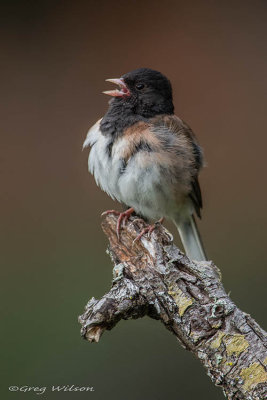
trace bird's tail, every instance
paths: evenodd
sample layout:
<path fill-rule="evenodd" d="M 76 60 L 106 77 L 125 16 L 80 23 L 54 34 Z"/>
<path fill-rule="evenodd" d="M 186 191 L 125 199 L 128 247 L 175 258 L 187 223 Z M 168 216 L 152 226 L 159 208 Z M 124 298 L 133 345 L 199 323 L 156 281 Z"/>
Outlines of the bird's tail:
<path fill-rule="evenodd" d="M 203 261 L 208 260 L 205 253 L 200 235 L 193 215 L 187 217 L 187 219 L 176 221 L 175 220 L 175 224 L 178 230 L 186 254 L 190 259 L 194 260 Z"/>

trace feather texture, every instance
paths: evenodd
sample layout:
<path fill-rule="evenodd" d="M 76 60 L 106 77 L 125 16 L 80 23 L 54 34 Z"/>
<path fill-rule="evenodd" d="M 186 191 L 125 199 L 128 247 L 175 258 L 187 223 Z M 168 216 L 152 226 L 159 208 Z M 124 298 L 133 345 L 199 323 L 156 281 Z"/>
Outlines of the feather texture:
<path fill-rule="evenodd" d="M 203 164 L 202 152 L 191 129 L 179 118 L 173 114 L 171 88 L 169 82 L 163 77 L 164 84 L 155 83 L 156 87 L 152 88 L 154 80 L 149 81 L 151 86 L 141 95 L 131 95 L 128 100 L 123 98 L 112 100 L 107 114 L 90 129 L 82 148 L 91 147 L 88 162 L 89 171 L 94 175 L 96 183 L 112 198 L 134 209 L 136 213 L 150 220 L 156 220 L 165 217 L 174 221 L 180 234 L 186 253 L 194 259 L 205 260 L 205 254 L 193 215 L 194 211 L 199 217 L 202 206 L 201 190 L 198 181 L 198 173 Z M 124 80 L 134 93 L 133 79 L 126 75 Z M 151 71 L 146 69 L 142 72 L 151 76 Z M 158 102 L 155 107 L 149 108 L 154 101 Z M 166 108 L 166 115 L 160 112 Z M 164 96 L 168 98 L 168 102 L 164 102 Z"/>
<path fill-rule="evenodd" d="M 137 213 L 151 219 L 157 219 L 163 216 L 173 219 L 178 215 L 191 214 L 194 206 L 201 207 L 200 190 L 195 184 L 198 170 L 195 160 L 192 143 L 193 139 L 188 133 L 183 123 L 177 116 L 167 116 L 160 121 L 156 118 L 151 119 L 147 122 L 139 122 L 126 129 L 123 136 L 118 137 L 114 140 L 110 136 L 101 134 L 100 119 L 89 131 L 83 147 L 91 146 L 91 151 L 89 157 L 89 170 L 94 176 L 97 184 L 114 199 L 135 209 Z M 190 193 L 194 193 L 193 200 L 190 199 Z"/>
<path fill-rule="evenodd" d="M 190 259 L 201 261 L 207 260 L 207 259 L 200 235 L 193 215 L 189 215 L 186 219 L 181 220 L 179 217 L 177 222 L 175 219 L 174 221 L 180 235 L 181 240 L 187 255 Z"/>

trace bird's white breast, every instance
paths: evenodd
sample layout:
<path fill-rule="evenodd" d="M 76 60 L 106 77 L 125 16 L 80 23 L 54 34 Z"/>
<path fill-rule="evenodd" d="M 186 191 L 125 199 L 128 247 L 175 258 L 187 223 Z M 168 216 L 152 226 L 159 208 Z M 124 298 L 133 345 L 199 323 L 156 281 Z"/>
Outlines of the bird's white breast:
<path fill-rule="evenodd" d="M 91 149 L 88 160 L 88 166 L 89 172 L 93 174 L 96 182 L 106 193 L 114 199 L 121 201 L 118 190 L 118 186 L 119 168 L 116 163 L 114 158 L 110 157 L 109 152 L 110 138 L 102 134 L 100 130 L 100 119 L 89 131 L 87 135 L 86 139 L 83 145 L 83 148 L 91 146 Z"/>
<path fill-rule="evenodd" d="M 110 137 L 104 136 L 101 132 L 99 127 L 100 121 L 98 121 L 89 131 L 83 147 L 91 146 L 88 162 L 89 171 L 94 175 L 96 182 L 109 196 L 130 207 L 134 208 L 136 212 L 150 219 L 158 219 L 164 216 L 171 217 L 171 214 L 177 212 L 177 207 L 173 192 L 166 179 L 166 175 L 162 171 L 162 167 L 157 161 L 157 154 L 153 152 L 140 151 L 128 159 L 125 168 L 122 163 L 123 157 L 129 145 L 127 138 L 123 137 L 117 138 L 113 145 L 110 153 L 109 148 L 111 141 Z"/>

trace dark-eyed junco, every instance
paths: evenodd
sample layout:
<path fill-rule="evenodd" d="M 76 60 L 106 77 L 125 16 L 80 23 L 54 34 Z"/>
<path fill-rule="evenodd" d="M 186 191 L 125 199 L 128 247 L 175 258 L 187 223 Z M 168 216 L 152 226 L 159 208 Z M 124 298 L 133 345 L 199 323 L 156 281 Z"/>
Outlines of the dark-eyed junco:
<path fill-rule="evenodd" d="M 130 208 L 120 215 L 117 228 L 119 235 L 121 221 L 129 216 L 133 212 L 151 221 L 156 221 L 163 217 L 173 220 L 178 230 L 187 255 L 192 259 L 199 260 L 206 260 L 205 254 L 193 215 L 194 211 L 200 218 L 200 211 L 202 207 L 201 193 L 198 181 L 198 173 L 203 164 L 203 157 L 202 152 L 190 127 L 174 114 L 174 108 L 172 98 L 172 88 L 168 79 L 159 72 L 146 68 L 141 68 L 125 74 L 120 79 L 107 79 L 107 81 L 117 84 L 119 89 L 103 92 L 113 97 L 109 103 L 109 108 L 106 114 L 89 131 L 85 141 L 83 147 L 91 146 L 88 163 L 90 172 L 94 175 L 97 184 L 110 196 Z"/>

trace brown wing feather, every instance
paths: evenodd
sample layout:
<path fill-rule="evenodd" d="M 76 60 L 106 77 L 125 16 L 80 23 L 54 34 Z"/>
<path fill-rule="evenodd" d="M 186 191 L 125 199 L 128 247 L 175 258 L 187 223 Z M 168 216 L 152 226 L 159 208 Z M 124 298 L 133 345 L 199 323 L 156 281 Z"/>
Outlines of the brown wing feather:
<path fill-rule="evenodd" d="M 203 206 L 202 199 L 201 191 L 198 180 L 198 177 L 194 177 L 196 178 L 192 181 L 192 190 L 189 196 L 191 199 L 194 205 L 195 210 L 198 217 L 201 218 L 201 210 Z"/>
<path fill-rule="evenodd" d="M 177 136 L 183 135 L 188 138 L 192 147 L 192 151 L 194 159 L 194 173 L 192 174 L 191 189 L 189 196 L 194 206 L 197 216 L 201 219 L 201 208 L 203 207 L 201 191 L 200 186 L 198 180 L 198 174 L 203 165 L 203 155 L 201 147 L 199 146 L 195 136 L 192 130 L 186 123 L 176 116 L 172 115 L 167 115 L 165 116 L 160 116 L 155 118 L 153 122 L 156 125 L 163 126 L 170 132 Z"/>

